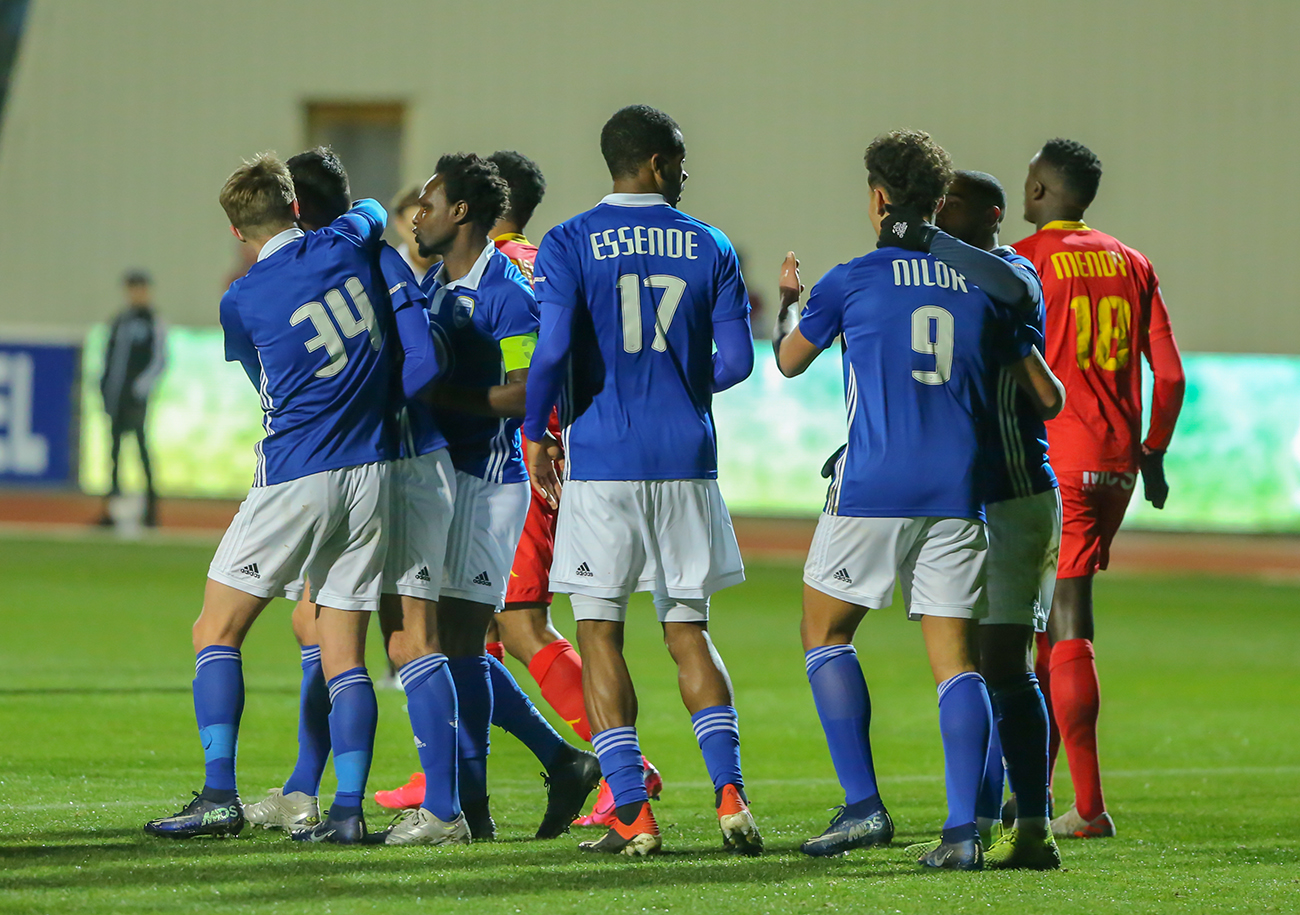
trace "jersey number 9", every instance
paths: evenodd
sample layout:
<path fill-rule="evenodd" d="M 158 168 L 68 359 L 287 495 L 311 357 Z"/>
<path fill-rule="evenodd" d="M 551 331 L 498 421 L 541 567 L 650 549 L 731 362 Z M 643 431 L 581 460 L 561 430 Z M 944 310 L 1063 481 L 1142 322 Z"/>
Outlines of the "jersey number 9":
<path fill-rule="evenodd" d="M 935 364 L 933 371 L 912 370 L 912 377 L 924 385 L 944 385 L 951 376 L 954 348 L 954 318 L 950 312 L 939 306 L 925 305 L 912 312 L 912 348 L 914 352 L 934 356 Z"/>
<path fill-rule="evenodd" d="M 344 294 L 334 287 L 323 295 L 326 304 L 314 300 L 301 306 L 290 317 L 290 326 L 296 326 L 304 321 L 310 321 L 317 335 L 303 343 L 309 353 L 325 348 L 328 358 L 326 365 L 316 371 L 314 377 L 327 378 L 335 376 L 346 366 L 348 359 L 343 340 L 368 332 L 371 348 L 378 353 L 382 343 L 382 334 L 377 324 L 372 306 L 364 287 L 357 277 L 349 277 L 343 285 L 356 308 L 355 316 Z"/>

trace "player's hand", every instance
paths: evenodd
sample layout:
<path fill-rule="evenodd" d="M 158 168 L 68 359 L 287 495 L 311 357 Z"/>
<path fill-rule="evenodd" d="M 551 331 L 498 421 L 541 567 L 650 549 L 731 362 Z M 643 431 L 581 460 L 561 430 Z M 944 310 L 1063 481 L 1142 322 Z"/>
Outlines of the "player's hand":
<path fill-rule="evenodd" d="M 833 475 L 835 466 L 838 461 L 845 451 L 847 447 L 847 443 L 838 448 L 824 463 L 821 469 L 820 474 L 822 478 L 828 479 Z"/>
<path fill-rule="evenodd" d="M 786 308 L 798 302 L 803 291 L 804 287 L 800 281 L 799 272 L 800 263 L 793 252 L 789 252 L 784 261 L 781 268 L 778 287 L 782 309 Z"/>
<path fill-rule="evenodd" d="M 547 432 L 540 441 L 527 440 L 527 464 L 532 486 L 547 502 L 553 508 L 557 508 L 562 489 L 559 474 L 565 456 L 563 448 L 556 438 Z"/>
<path fill-rule="evenodd" d="M 1156 509 L 1163 509 L 1169 493 L 1169 488 L 1165 475 L 1163 464 L 1164 451 L 1150 451 L 1144 446 L 1139 462 L 1143 482 L 1144 496 L 1152 505 Z"/>
<path fill-rule="evenodd" d="M 877 248 L 894 247 L 929 253 L 932 240 L 940 230 L 925 219 L 925 215 L 915 208 L 886 203 L 886 215 L 882 221 Z"/>

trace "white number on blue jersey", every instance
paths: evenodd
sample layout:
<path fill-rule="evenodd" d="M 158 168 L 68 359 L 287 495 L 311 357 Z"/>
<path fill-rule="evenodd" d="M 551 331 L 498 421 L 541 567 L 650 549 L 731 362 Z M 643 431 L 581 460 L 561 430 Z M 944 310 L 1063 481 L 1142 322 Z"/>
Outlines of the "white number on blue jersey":
<path fill-rule="evenodd" d="M 940 306 L 928 305 L 916 309 L 912 315 L 912 348 L 915 352 L 935 356 L 935 369 L 931 371 L 912 370 L 912 377 L 919 382 L 930 385 L 941 385 L 946 383 L 951 375 L 954 347 L 954 319 L 950 312 Z"/>
<path fill-rule="evenodd" d="M 372 306 L 361 282 L 355 277 L 351 277 L 344 284 L 356 307 L 359 317 L 355 317 L 346 299 L 338 289 L 331 289 L 323 297 L 338 324 L 337 329 L 327 313 L 324 305 L 317 301 L 307 303 L 296 310 L 289 319 L 292 327 L 309 320 L 316 331 L 316 336 L 304 343 L 309 354 L 324 347 L 329 358 L 326 365 L 314 373 L 317 378 L 328 378 L 337 375 L 346 365 L 348 361 L 343 339 L 355 337 L 368 330 L 370 346 L 377 352 L 382 344 L 382 335 L 376 321 Z"/>
<path fill-rule="evenodd" d="M 654 275 L 641 279 L 635 274 L 625 274 L 619 277 L 618 284 L 621 303 L 624 349 L 628 353 L 640 353 L 643 343 L 643 333 L 641 315 L 640 286 L 664 291 L 655 312 L 655 335 L 651 345 L 655 351 L 664 352 L 667 348 L 667 332 L 687 287 L 685 281 L 678 277 L 669 275 Z"/>

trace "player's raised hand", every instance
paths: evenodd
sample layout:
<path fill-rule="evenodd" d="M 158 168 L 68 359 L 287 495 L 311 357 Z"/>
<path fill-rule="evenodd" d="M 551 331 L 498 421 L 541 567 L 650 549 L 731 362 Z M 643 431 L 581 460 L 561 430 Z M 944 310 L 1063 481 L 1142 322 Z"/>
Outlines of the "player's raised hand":
<path fill-rule="evenodd" d="M 926 220 L 925 215 L 918 209 L 898 204 L 885 203 L 886 215 L 882 221 L 877 248 L 894 247 L 929 253 L 932 240 L 940 230 Z"/>
<path fill-rule="evenodd" d="M 527 464 L 532 486 L 552 507 L 557 509 L 562 487 L 559 476 L 559 467 L 564 459 L 564 451 L 560 442 L 547 432 L 540 441 L 527 440 Z"/>
<path fill-rule="evenodd" d="M 799 276 L 799 269 L 800 263 L 793 252 L 789 252 L 784 261 L 781 268 L 778 286 L 782 308 L 788 307 L 798 301 L 804 289 Z"/>
<path fill-rule="evenodd" d="M 1143 481 L 1144 496 L 1152 505 L 1156 509 L 1163 509 L 1167 500 L 1169 488 L 1165 475 L 1163 464 L 1164 451 L 1148 451 L 1144 445 L 1142 454 L 1139 460 L 1139 465 Z"/>

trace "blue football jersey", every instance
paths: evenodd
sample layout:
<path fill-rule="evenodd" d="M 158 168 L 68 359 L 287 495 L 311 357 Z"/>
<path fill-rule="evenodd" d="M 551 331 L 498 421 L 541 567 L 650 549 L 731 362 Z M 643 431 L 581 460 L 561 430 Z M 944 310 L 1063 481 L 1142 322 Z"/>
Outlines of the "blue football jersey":
<path fill-rule="evenodd" d="M 363 200 L 326 228 L 306 234 L 295 228 L 279 234 L 264 246 L 257 261 L 223 296 L 220 308 L 227 361 L 239 361 L 258 390 L 262 401 L 264 437 L 256 446 L 255 486 L 281 483 L 317 472 L 394 459 L 396 441 L 389 410 L 392 357 L 385 333 L 387 297 L 375 284 L 374 259 L 386 222 L 385 210 L 372 200 Z"/>
<path fill-rule="evenodd" d="M 397 250 L 385 243 L 378 252 L 378 267 L 390 304 L 395 324 L 392 332 L 397 333 L 407 310 L 418 310 L 422 320 L 410 324 L 424 324 L 423 332 L 432 334 L 440 366 L 446 366 L 448 358 L 446 336 L 429 326 L 428 301 L 408 263 Z M 448 442 L 439 425 L 430 405 L 420 399 L 408 400 L 403 396 L 399 379 L 394 377 L 393 396 L 401 457 L 420 456 L 448 446 Z M 393 345 L 392 350 L 396 359 L 399 347 Z M 394 366 L 395 375 L 400 374 L 400 366 Z"/>
<path fill-rule="evenodd" d="M 712 404 L 713 323 L 748 317 L 749 301 L 734 249 L 724 233 L 669 206 L 660 195 L 611 194 L 596 207 L 553 228 L 542 241 L 533 271 L 540 309 L 561 308 L 576 310 L 571 351 L 571 376 L 560 403 L 568 479 L 579 480 L 715 479 L 718 473 Z"/>
<path fill-rule="evenodd" d="M 419 284 L 427 295 L 436 337 L 441 337 L 449 351 L 443 379 L 450 384 L 470 388 L 486 388 L 506 383 L 506 372 L 499 342 L 507 338 L 538 333 L 538 306 L 530 285 L 510 259 L 489 242 L 467 276 L 447 283 L 444 266 L 431 270 Z M 518 433 L 523 419 L 480 416 L 450 409 L 437 409 L 434 416 L 449 444 L 449 453 L 456 469 L 492 482 L 510 483 L 528 480 Z"/>
<path fill-rule="evenodd" d="M 1049 460 L 1045 423 L 1028 397 L 1017 385 L 1008 370 L 999 369 L 996 397 L 996 420 L 986 449 L 990 467 L 986 502 L 990 503 L 1033 495 L 1055 488 L 1058 484 Z M 1045 312 L 1040 295 L 1040 303 L 1033 319 L 1019 323 L 1017 330 L 1024 343 L 1043 352 Z M 994 249 L 994 253 L 1019 267 L 1042 288 L 1032 262 L 1005 246 Z"/>
<path fill-rule="evenodd" d="M 957 517 L 983 520 L 988 471 L 983 449 L 993 415 L 996 380 L 1000 366 L 1029 354 L 1008 313 L 966 278 L 929 255 L 885 247 L 831 269 L 814 287 L 799 325 L 806 339 L 824 349 L 842 335 L 843 367 L 848 425 L 848 444 L 835 469 L 825 508 L 828 513 L 864 517 Z"/>

